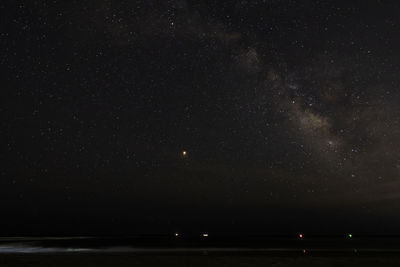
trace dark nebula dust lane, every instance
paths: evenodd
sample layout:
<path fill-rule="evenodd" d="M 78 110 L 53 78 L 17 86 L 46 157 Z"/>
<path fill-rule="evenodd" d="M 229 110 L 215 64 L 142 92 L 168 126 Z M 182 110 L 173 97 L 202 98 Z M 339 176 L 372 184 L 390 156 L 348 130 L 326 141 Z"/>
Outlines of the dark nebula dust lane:
<path fill-rule="evenodd" d="M 166 1 L 101 1 L 33 1 L 5 2 L 0 4 L 4 27 L 0 31 L 0 62 L 2 73 L 0 136 L 0 193 L 2 197 L 0 235 L 65 233 L 70 234 L 161 233 L 214 231 L 247 234 L 290 233 L 304 230 L 317 233 L 335 233 L 345 231 L 368 233 L 398 233 L 400 198 L 400 38 L 399 3 L 395 1 L 328 1 L 308 2 L 287 0 L 213 1 L 170 0 Z"/>

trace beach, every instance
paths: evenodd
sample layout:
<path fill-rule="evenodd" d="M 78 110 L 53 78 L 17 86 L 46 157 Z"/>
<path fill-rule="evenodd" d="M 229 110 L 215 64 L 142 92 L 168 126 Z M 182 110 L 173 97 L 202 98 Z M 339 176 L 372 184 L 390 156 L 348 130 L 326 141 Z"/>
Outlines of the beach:
<path fill-rule="evenodd" d="M 0 255 L 0 267 L 35 266 L 39 267 L 44 266 L 57 266 L 61 267 L 74 266 L 78 267 L 82 266 L 114 266 L 112 267 L 133 266 L 137 267 L 146 266 L 183 266 L 188 267 L 193 266 L 244 266 L 248 267 L 257 266 L 277 266 L 282 267 L 291 266 L 350 266 L 354 267 L 358 266 L 362 267 L 377 266 L 400 266 L 400 255 L 376 255 L 348 256 L 344 255 L 316 256 L 295 256 L 291 255 L 285 256 L 253 255 L 249 256 L 243 255 L 147 255 L 123 254 L 90 254 L 81 253 L 77 254 L 4 254 Z"/>

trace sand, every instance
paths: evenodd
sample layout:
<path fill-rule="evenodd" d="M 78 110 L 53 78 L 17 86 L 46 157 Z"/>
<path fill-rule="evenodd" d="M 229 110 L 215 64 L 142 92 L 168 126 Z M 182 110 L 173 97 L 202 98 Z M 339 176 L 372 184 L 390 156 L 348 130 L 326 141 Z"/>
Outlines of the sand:
<path fill-rule="evenodd" d="M 56 266 L 60 267 L 69 266 L 110 266 L 114 267 L 125 266 L 133 266 L 137 267 L 146 266 L 183 266 L 187 267 L 196 266 L 239 266 L 243 267 L 262 266 L 280 266 L 278 267 L 295 266 L 336 266 L 350 266 L 354 267 L 361 266 L 365 267 L 374 266 L 400 266 L 400 255 L 382 256 L 320 256 L 316 257 L 312 256 L 290 256 L 286 257 L 264 256 L 208 255 L 157 255 L 111 254 L 8 254 L 2 254 L 0 257 L 0 267 L 23 266 Z"/>

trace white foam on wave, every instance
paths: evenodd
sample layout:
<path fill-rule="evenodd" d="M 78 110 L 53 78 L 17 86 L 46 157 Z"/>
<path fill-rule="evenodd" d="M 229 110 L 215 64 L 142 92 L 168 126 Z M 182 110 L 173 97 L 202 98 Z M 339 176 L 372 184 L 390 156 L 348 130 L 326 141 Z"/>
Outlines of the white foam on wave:
<path fill-rule="evenodd" d="M 73 247 L 44 247 L 37 245 L 24 244 L 18 243 L 20 244 L 4 244 L 0 245 L 0 254 L 18 254 L 63 253 L 139 253 L 143 254 L 150 253 L 219 253 L 227 252 L 228 253 L 251 252 L 255 253 L 294 252 L 303 252 L 306 250 L 299 248 L 225 248 L 221 247 L 187 248 L 181 247 L 183 248 L 147 248 L 139 247 L 119 246 L 95 248 Z M 400 252 L 400 249 L 392 249 L 370 248 L 357 249 L 351 248 L 343 249 L 321 248 L 316 248 L 314 249 L 307 249 L 307 253 L 312 252 L 353 252 L 357 253 L 364 252 Z"/>

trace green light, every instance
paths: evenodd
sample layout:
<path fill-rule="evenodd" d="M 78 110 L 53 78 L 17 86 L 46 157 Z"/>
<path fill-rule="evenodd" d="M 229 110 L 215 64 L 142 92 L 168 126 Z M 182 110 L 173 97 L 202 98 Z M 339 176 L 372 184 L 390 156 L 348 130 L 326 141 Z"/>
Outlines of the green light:
<path fill-rule="evenodd" d="M 351 238 L 353 237 L 352 234 L 348 234 L 348 237 Z"/>

